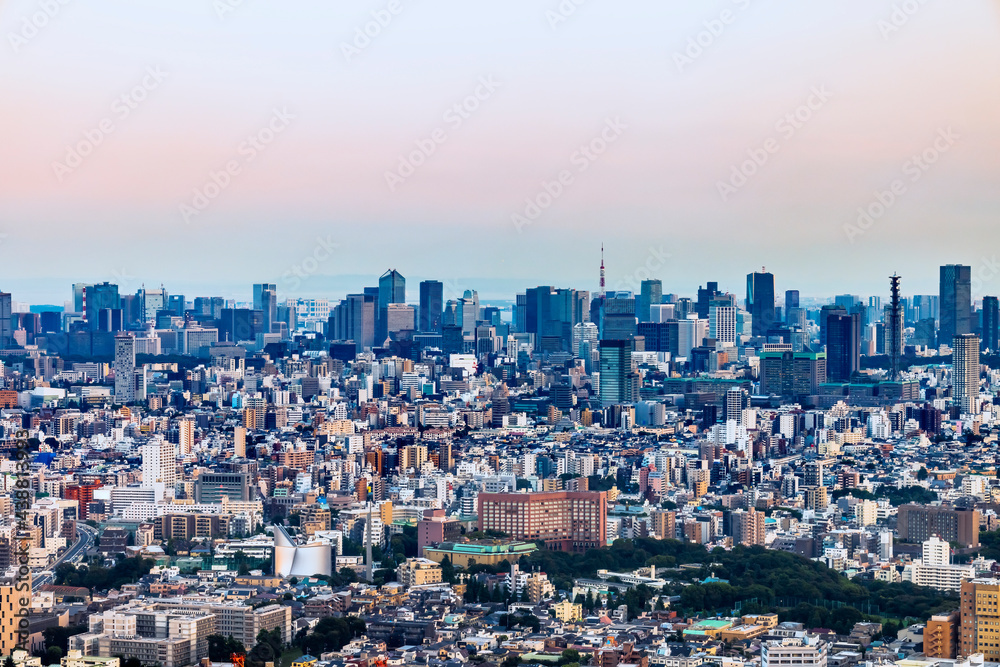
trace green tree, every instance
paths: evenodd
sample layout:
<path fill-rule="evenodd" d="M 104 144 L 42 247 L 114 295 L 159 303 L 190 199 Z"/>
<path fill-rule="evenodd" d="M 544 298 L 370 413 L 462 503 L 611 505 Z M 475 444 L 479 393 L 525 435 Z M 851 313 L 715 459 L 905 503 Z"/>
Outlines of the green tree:
<path fill-rule="evenodd" d="M 925 467 L 921 467 L 917 474 L 917 478 L 919 481 L 923 481 L 927 479 L 929 475 L 928 471 Z"/>

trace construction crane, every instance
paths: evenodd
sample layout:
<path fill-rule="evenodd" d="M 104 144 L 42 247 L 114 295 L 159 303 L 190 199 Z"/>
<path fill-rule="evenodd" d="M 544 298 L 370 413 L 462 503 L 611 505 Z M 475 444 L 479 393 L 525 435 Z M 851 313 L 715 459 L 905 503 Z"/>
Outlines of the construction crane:
<path fill-rule="evenodd" d="M 245 654 L 241 652 L 235 652 L 231 654 L 231 660 L 233 667 L 245 667 Z"/>

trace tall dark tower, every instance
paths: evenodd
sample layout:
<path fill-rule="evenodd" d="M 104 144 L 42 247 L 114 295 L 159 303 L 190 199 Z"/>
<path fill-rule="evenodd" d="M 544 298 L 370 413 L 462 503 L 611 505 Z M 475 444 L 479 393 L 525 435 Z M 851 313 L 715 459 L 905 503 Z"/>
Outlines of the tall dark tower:
<path fill-rule="evenodd" d="M 747 288 L 745 305 L 746 309 L 752 316 L 752 336 L 766 336 L 768 330 L 775 324 L 775 305 L 774 276 L 763 268 L 761 272 L 747 275 Z"/>
<path fill-rule="evenodd" d="M 903 346 L 904 316 L 900 296 L 900 278 L 897 274 L 890 277 L 891 283 L 891 297 L 888 311 L 889 321 L 885 323 L 887 328 L 886 335 L 887 349 L 891 358 L 891 381 L 898 381 L 900 376 L 900 364 Z"/>

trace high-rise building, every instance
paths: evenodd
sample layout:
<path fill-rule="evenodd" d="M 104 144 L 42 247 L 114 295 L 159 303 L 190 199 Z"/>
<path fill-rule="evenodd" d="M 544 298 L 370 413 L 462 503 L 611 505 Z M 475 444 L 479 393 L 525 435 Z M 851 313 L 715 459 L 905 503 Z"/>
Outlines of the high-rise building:
<path fill-rule="evenodd" d="M 428 280 L 420 282 L 419 289 L 420 293 L 419 316 L 419 331 L 424 332 L 440 332 L 443 325 L 443 312 L 444 308 L 443 293 L 443 285 L 440 281 Z"/>
<path fill-rule="evenodd" d="M 86 286 L 84 297 L 85 316 L 90 329 L 98 330 L 100 320 L 99 313 L 105 309 L 120 309 L 121 305 L 118 285 L 106 282 L 98 284 Z"/>
<path fill-rule="evenodd" d="M 124 405 L 135 402 L 135 371 L 136 367 L 135 346 L 135 338 L 130 334 L 123 334 L 115 337 L 115 354 L 114 359 L 115 381 L 115 401 L 119 404 Z"/>
<path fill-rule="evenodd" d="M 982 336 L 982 348 L 996 354 L 1000 348 L 1000 300 L 995 296 L 984 296 L 983 301 Z"/>
<path fill-rule="evenodd" d="M 194 428 L 195 422 L 191 419 L 183 419 L 177 422 L 178 432 L 178 452 L 180 456 L 187 456 L 192 452 L 194 444 Z"/>
<path fill-rule="evenodd" d="M 856 313 L 848 315 L 829 315 L 826 320 L 827 326 L 827 373 L 831 381 L 840 382 L 849 382 L 854 374 L 860 370 L 860 358 L 861 336 L 860 316 Z"/>
<path fill-rule="evenodd" d="M 820 352 L 793 352 L 789 350 L 772 351 L 766 350 L 760 354 L 761 392 L 765 395 L 773 395 L 791 398 L 816 395 L 820 384 L 827 382 L 827 354 Z"/>
<path fill-rule="evenodd" d="M 753 316 L 752 330 L 753 336 L 766 336 L 769 329 L 774 325 L 775 317 L 775 302 L 774 279 L 773 274 L 764 271 L 747 274 L 747 293 L 745 306 L 747 311 Z"/>
<path fill-rule="evenodd" d="M 13 340 L 12 311 L 12 295 L 9 293 L 4 293 L 0 292 L 0 349 L 10 347 Z"/>
<path fill-rule="evenodd" d="M 600 345 L 600 397 L 602 405 L 606 406 L 632 402 L 634 398 L 632 394 L 630 377 L 632 370 L 631 356 L 633 349 L 633 344 L 631 340 L 601 340 Z"/>
<path fill-rule="evenodd" d="M 1000 605 L 997 600 L 1000 596 L 1000 579 L 990 578 L 979 578 L 962 582 L 960 592 L 960 624 L 958 629 L 959 643 L 958 655 L 971 656 L 975 654 L 981 654 L 985 662 L 1000 662 Z"/>
<path fill-rule="evenodd" d="M 953 404 L 959 408 L 962 414 L 979 414 L 980 347 L 979 338 L 976 334 L 962 334 L 954 336 L 953 342 L 952 392 Z"/>
<path fill-rule="evenodd" d="M 386 320 L 387 334 L 394 334 L 403 331 L 413 330 L 415 327 L 415 314 L 413 306 L 399 303 L 394 304 L 388 304 L 387 309 L 385 312 Z"/>
<path fill-rule="evenodd" d="M 387 336 L 388 330 L 387 312 L 389 304 L 405 304 L 405 279 L 396 269 L 390 269 L 379 278 L 378 286 L 376 343 L 380 346 Z"/>
<path fill-rule="evenodd" d="M 184 295 L 170 295 L 168 302 L 168 310 L 174 315 L 180 317 L 184 316 L 186 308 L 186 301 Z"/>
<path fill-rule="evenodd" d="M 347 341 L 354 341 L 357 351 L 374 348 L 375 344 L 376 308 L 377 304 L 376 295 L 370 294 L 353 294 L 348 296 L 334 308 L 330 317 L 327 333 L 327 337 L 332 340 Z"/>
<path fill-rule="evenodd" d="M 581 344 L 585 341 L 589 341 L 588 349 L 593 349 L 596 345 L 599 338 L 598 326 L 591 322 L 582 322 L 574 325 L 573 330 L 573 334 L 572 349 L 574 356 L 581 357 Z"/>
<path fill-rule="evenodd" d="M 784 303 L 785 323 L 794 324 L 790 318 L 789 314 L 792 309 L 800 309 L 800 294 L 799 290 L 786 290 Z"/>
<path fill-rule="evenodd" d="M 162 287 L 158 289 L 147 289 L 143 287 L 138 291 L 137 296 L 139 300 L 139 310 L 143 323 L 155 323 L 159 311 L 167 309 L 169 298 L 167 291 Z"/>
<path fill-rule="evenodd" d="M 652 321 L 650 313 L 651 306 L 660 304 L 662 301 L 662 281 L 657 279 L 642 280 L 640 287 L 640 295 L 638 312 L 637 313 L 639 322 L 648 322 Z"/>
<path fill-rule="evenodd" d="M 939 340 L 943 342 L 951 341 L 955 336 L 972 332 L 971 319 L 972 300 L 971 295 L 971 267 L 962 265 L 946 265 L 940 267 L 940 317 Z"/>
<path fill-rule="evenodd" d="M 271 333 L 272 324 L 277 321 L 277 289 L 276 284 L 262 283 L 260 284 L 253 284 L 253 309 L 262 312 L 263 319 L 262 324 L 262 329 L 263 333 Z"/>
<path fill-rule="evenodd" d="M 165 439 L 158 437 L 140 447 L 142 459 L 142 486 L 151 487 L 158 483 L 162 483 L 165 489 L 173 489 L 176 479 L 176 457 L 174 445 Z"/>
<path fill-rule="evenodd" d="M 709 313 L 710 303 L 713 298 L 720 294 L 718 287 L 718 282 L 707 282 L 705 288 L 699 287 L 697 294 L 697 314 L 699 319 L 707 319 Z"/>
<path fill-rule="evenodd" d="M 763 546 L 765 542 L 765 515 L 761 512 L 757 512 L 755 508 L 751 508 L 747 511 L 737 510 L 732 512 L 732 531 L 733 543 L 748 546 Z"/>
<path fill-rule="evenodd" d="M 223 308 L 221 312 L 218 335 L 221 341 L 236 343 L 243 341 L 254 341 L 258 333 L 268 333 L 264 328 L 264 320 L 263 311 L 259 310 Z"/>
<path fill-rule="evenodd" d="M 710 307 L 709 316 L 709 337 L 714 339 L 720 343 L 736 343 L 736 334 L 737 308 L 733 306 L 716 306 L 714 305 Z"/>
<path fill-rule="evenodd" d="M 479 506 L 478 521 L 480 530 L 494 530 L 503 532 L 515 539 L 531 541 L 543 541 L 549 549 L 579 553 L 606 545 L 606 492 L 584 492 L 558 491 L 541 493 L 480 493 L 478 497 Z"/>
<path fill-rule="evenodd" d="M 236 426 L 234 429 L 234 454 L 236 458 L 246 458 L 246 428 L 242 426 Z"/>

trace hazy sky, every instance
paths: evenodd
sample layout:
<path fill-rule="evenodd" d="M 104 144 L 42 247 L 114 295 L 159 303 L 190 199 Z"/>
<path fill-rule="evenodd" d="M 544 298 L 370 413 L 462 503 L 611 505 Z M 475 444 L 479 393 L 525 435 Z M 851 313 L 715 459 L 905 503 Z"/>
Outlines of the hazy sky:
<path fill-rule="evenodd" d="M 342 296 L 391 266 L 403 272 L 415 297 L 416 280 L 431 277 L 497 297 L 537 283 L 596 290 L 600 245 L 605 247 L 609 286 L 638 286 L 648 264 L 667 290 L 689 295 L 708 279 L 742 295 L 746 273 L 764 266 L 776 274 L 777 287 L 811 295 L 888 293 L 886 276 L 898 270 L 906 293 L 936 293 L 938 263 L 970 263 L 981 278 L 976 294 L 1000 292 L 1000 265 L 994 264 L 1000 193 L 1000 1 L 985 0 L 839 0 L 827 3 L 753 0 L 506 0 L 497 3 L 468 0 L 0 0 L 0 286 L 17 300 L 63 303 L 73 281 L 118 281 L 125 292 L 162 282 L 172 292 L 250 297 L 250 282 L 277 282 L 282 296 Z M 859 206 L 879 212 L 878 192 L 888 205 L 879 219 L 856 227 Z M 545 205 L 528 221 L 527 199 Z"/>

